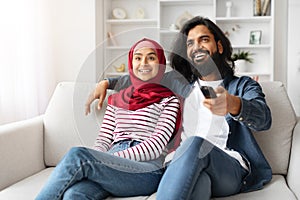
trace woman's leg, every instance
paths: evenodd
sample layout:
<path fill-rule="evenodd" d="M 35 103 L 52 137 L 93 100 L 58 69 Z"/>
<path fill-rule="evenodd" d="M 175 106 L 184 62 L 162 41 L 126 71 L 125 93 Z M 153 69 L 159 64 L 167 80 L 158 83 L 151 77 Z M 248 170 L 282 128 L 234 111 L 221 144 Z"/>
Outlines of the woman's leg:
<path fill-rule="evenodd" d="M 82 147 L 74 147 L 68 152 L 57 166 L 49 178 L 48 181 L 36 199 L 44 200 L 51 199 L 51 200 L 62 199 L 64 192 L 74 184 L 82 180 L 90 180 L 100 185 L 99 190 L 102 190 L 103 193 L 107 192 L 116 196 L 124 196 L 147 195 L 151 194 L 156 191 L 158 185 L 162 175 L 163 171 L 160 166 L 154 162 L 138 162 L 118 157 L 105 153 Z"/>
<path fill-rule="evenodd" d="M 109 193 L 102 189 L 100 185 L 92 181 L 86 180 L 81 180 L 81 181 L 76 183 L 69 188 L 65 191 L 63 196 L 63 200 L 101 200 L 109 196 Z"/>
<path fill-rule="evenodd" d="M 236 160 L 217 147 L 199 137 L 191 137 L 186 140 L 177 150 L 173 160 L 168 167 L 161 181 L 158 189 L 157 198 L 159 200 L 175 200 L 180 199 L 184 200 L 191 199 L 210 199 L 211 196 L 225 196 L 237 193 L 240 189 L 243 177 L 245 176 L 247 172 L 240 165 Z"/>

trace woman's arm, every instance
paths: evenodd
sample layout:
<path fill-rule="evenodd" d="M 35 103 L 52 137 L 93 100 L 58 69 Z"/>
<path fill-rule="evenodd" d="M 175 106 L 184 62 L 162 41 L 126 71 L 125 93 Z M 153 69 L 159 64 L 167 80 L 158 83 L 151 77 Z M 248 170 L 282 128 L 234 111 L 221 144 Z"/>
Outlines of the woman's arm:
<path fill-rule="evenodd" d="M 115 112 L 113 108 L 109 105 L 108 105 L 106 109 L 106 111 L 103 120 L 100 130 L 100 131 L 97 137 L 94 145 L 94 149 L 99 151 L 106 152 L 110 147 L 113 141 L 113 133 L 114 131 L 116 126 L 115 121 Z"/>
<path fill-rule="evenodd" d="M 125 150 L 114 153 L 114 155 L 133 160 L 140 161 L 145 161 L 152 160 L 158 158 L 166 147 L 172 136 L 174 132 L 178 113 L 180 105 L 178 98 L 172 97 L 164 108 L 160 115 L 154 131 L 152 135 L 146 140 L 142 142 L 137 145 L 132 147 Z"/>

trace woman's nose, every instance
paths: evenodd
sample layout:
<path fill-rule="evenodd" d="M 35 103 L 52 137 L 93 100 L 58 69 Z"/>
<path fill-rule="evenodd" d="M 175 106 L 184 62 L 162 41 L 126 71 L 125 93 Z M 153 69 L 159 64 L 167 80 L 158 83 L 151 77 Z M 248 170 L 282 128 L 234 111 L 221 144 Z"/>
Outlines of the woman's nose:
<path fill-rule="evenodd" d="M 146 58 L 142 58 L 141 64 L 143 65 L 147 64 L 147 59 Z"/>

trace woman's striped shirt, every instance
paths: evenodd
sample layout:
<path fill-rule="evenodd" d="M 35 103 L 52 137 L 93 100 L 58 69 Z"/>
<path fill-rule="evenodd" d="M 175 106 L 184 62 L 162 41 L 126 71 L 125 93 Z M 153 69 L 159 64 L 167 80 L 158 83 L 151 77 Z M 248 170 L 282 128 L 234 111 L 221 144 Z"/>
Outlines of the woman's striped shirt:
<path fill-rule="evenodd" d="M 167 98 L 163 98 L 162 101 L 137 110 L 128 110 L 110 105 L 107 106 L 101 128 L 94 147 L 97 150 L 105 152 L 108 151 L 113 144 L 125 140 L 132 140 L 142 142 L 137 145 L 121 151 L 114 153 L 114 155 L 125 158 L 138 161 L 146 161 L 156 159 L 162 154 L 174 131 L 176 122 L 177 115 L 180 106 L 178 98 L 175 95 Z"/>

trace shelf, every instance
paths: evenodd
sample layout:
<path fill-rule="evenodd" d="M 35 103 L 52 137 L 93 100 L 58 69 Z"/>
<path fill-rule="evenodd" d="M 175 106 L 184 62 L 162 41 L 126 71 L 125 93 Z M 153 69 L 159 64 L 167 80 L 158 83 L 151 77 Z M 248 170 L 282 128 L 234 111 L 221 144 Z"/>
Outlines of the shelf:
<path fill-rule="evenodd" d="M 152 24 L 157 24 L 157 20 L 155 19 L 110 19 L 106 21 L 106 23 L 111 24 L 145 24 L 143 23 Z"/>
<path fill-rule="evenodd" d="M 205 5 L 213 5 L 213 1 L 211 0 L 188 0 L 184 1 L 180 0 L 160 0 L 160 4 L 163 5 L 169 5 L 167 4 L 174 5 L 194 5 L 195 3 Z"/>
<path fill-rule="evenodd" d="M 270 16 L 259 16 L 257 17 L 228 17 L 230 18 L 224 17 L 216 17 L 215 19 L 216 23 L 224 22 L 225 24 L 225 22 L 229 23 L 233 22 L 231 23 L 237 23 L 237 22 L 241 23 L 241 22 L 245 23 L 249 22 L 254 23 L 254 22 L 258 23 L 262 23 L 264 22 L 266 23 L 271 21 L 272 19 L 272 17 Z"/>
<path fill-rule="evenodd" d="M 160 33 L 163 34 L 175 34 L 179 33 L 179 30 L 173 30 L 163 29 L 165 30 L 160 30 Z"/>
<path fill-rule="evenodd" d="M 131 48 L 128 46 L 107 46 L 107 50 L 128 50 Z"/>
<path fill-rule="evenodd" d="M 254 54 L 255 63 L 251 64 L 251 70 L 241 74 L 251 76 L 258 76 L 272 80 L 274 76 L 274 20 L 274 13 L 275 1 L 271 0 L 270 10 L 267 16 L 253 16 L 253 0 L 231 0 L 234 6 L 232 8 L 231 17 L 226 17 L 226 0 L 131 0 L 104 0 L 104 22 L 103 33 L 111 33 L 116 42 L 109 41 L 109 37 L 104 35 L 104 39 L 108 39 L 107 45 L 105 46 L 103 63 L 110 63 L 116 59 L 121 62 L 120 54 L 125 54 L 136 41 L 143 37 L 151 38 L 159 42 L 166 50 L 166 57 L 170 56 L 174 41 L 181 30 L 170 30 L 171 25 L 187 19 L 183 14 L 187 12 L 194 16 L 200 15 L 208 18 L 215 22 L 224 32 L 228 32 L 228 37 L 231 43 L 234 52 L 241 50 L 249 51 Z M 127 11 L 127 19 L 115 19 L 111 17 L 111 10 L 116 7 L 120 7 Z M 261 40 L 259 45 L 249 45 L 250 33 L 255 30 L 262 30 Z M 135 11 L 140 8 L 144 10 L 145 18 L 141 19 L 137 19 Z M 117 73 L 113 68 L 105 74 L 108 76 L 119 76 L 123 73 Z M 126 60 L 124 55 L 122 62 Z M 167 65 L 170 65 L 169 60 Z"/>
<path fill-rule="evenodd" d="M 252 72 L 237 72 L 237 75 L 241 75 L 252 76 L 270 76 L 271 74 L 270 73 L 266 73 Z"/>
<path fill-rule="evenodd" d="M 247 44 L 249 45 L 232 45 L 232 48 L 237 49 L 266 49 L 271 48 L 271 45 L 263 45 L 265 44 L 257 45 L 253 45 Z"/>

